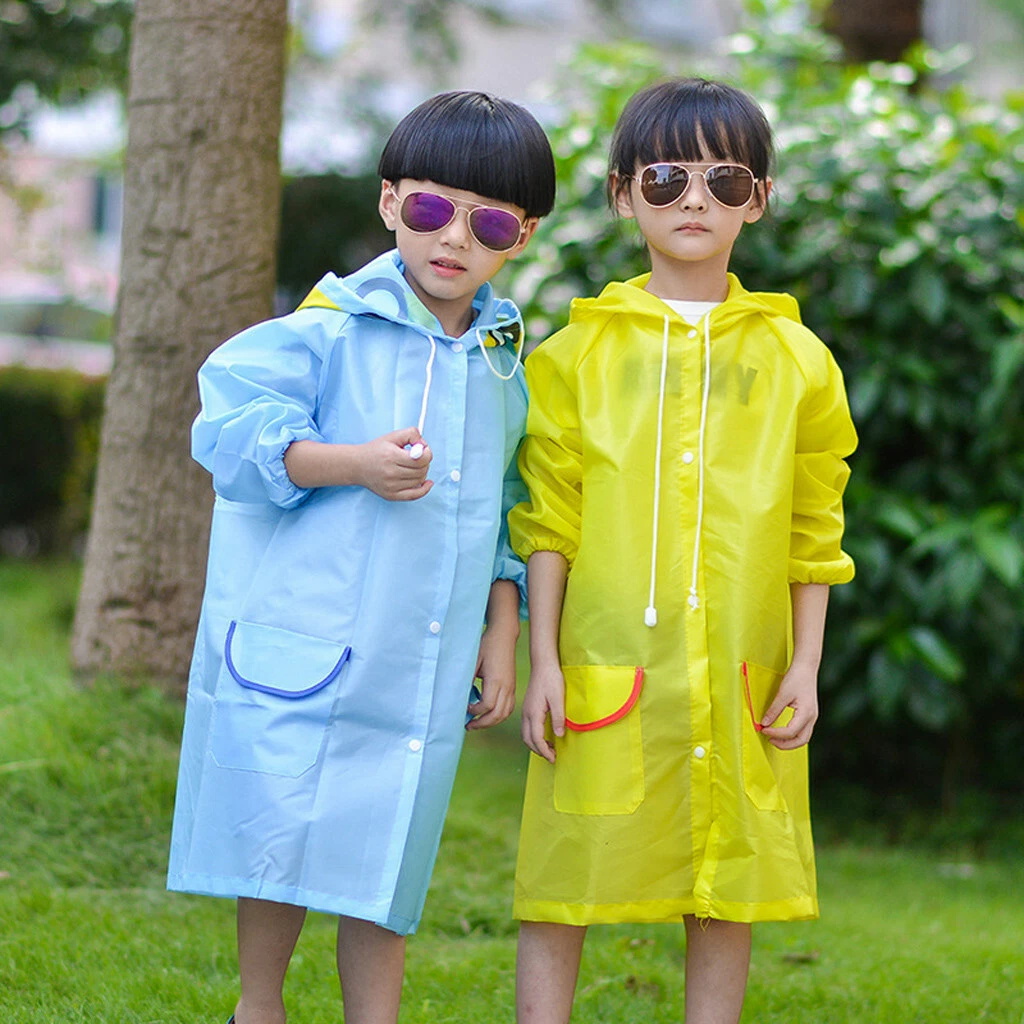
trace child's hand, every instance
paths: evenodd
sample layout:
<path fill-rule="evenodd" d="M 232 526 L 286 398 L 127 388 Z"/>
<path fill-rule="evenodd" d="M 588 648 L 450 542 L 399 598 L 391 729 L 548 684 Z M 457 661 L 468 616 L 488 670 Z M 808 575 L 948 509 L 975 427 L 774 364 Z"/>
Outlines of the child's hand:
<path fill-rule="evenodd" d="M 424 497 L 434 484 L 425 478 L 433 455 L 416 427 L 409 427 L 389 433 L 357 447 L 358 483 L 389 501 L 411 501 Z M 422 445 L 422 453 L 417 459 L 405 446 Z"/>
<path fill-rule="evenodd" d="M 546 724 L 549 714 L 554 735 L 561 737 L 565 733 L 565 688 L 564 677 L 558 664 L 533 667 L 523 705 L 521 732 L 524 743 L 534 752 L 554 764 L 555 758 L 555 748 L 546 738 Z"/>
<path fill-rule="evenodd" d="M 468 712 L 474 716 L 466 726 L 467 730 L 483 729 L 497 724 L 507 719 L 514 709 L 516 696 L 516 666 L 515 659 L 516 637 L 512 632 L 490 626 L 482 636 L 475 675 L 481 680 L 482 695 L 479 701 L 468 705 Z"/>
<path fill-rule="evenodd" d="M 783 750 L 795 749 L 806 744 L 810 740 L 818 714 L 817 683 L 817 668 L 794 662 L 782 680 L 777 695 L 762 717 L 762 734 L 777 748 Z M 769 727 L 781 714 L 786 707 L 793 707 L 793 715 L 787 726 L 776 728 Z"/>

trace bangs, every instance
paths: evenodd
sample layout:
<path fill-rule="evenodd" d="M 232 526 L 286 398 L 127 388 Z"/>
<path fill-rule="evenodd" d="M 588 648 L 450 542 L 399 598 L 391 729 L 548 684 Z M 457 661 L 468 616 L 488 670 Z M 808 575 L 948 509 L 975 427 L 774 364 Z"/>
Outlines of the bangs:
<path fill-rule="evenodd" d="M 758 178 L 764 177 L 751 165 L 754 161 L 744 134 L 733 125 L 717 120 L 704 120 L 694 112 L 687 111 L 671 123 L 652 125 L 651 130 L 638 144 L 635 163 L 645 165 L 658 162 L 674 162 L 697 163 L 709 160 L 740 163 L 751 168 Z"/>

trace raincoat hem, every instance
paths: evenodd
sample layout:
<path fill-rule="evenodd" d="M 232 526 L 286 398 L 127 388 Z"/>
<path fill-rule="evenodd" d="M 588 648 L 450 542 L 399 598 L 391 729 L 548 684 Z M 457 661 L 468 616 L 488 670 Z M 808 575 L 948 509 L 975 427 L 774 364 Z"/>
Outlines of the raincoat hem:
<path fill-rule="evenodd" d="M 724 901 L 698 902 L 694 899 L 664 900 L 610 904 L 568 904 L 559 902 L 518 899 L 514 902 L 513 918 L 517 920 L 545 922 L 581 926 L 596 924 L 642 923 L 664 923 L 679 922 L 686 915 L 740 923 L 813 920 L 820 916 L 816 897 L 808 896 L 754 904 Z"/>
<path fill-rule="evenodd" d="M 301 906 L 313 911 L 368 921 L 401 935 L 414 933 L 419 922 L 405 917 L 382 914 L 381 910 L 356 901 L 341 899 L 328 894 L 247 879 L 227 878 L 189 874 L 168 876 L 167 890 L 206 896 L 235 899 L 250 898 Z"/>

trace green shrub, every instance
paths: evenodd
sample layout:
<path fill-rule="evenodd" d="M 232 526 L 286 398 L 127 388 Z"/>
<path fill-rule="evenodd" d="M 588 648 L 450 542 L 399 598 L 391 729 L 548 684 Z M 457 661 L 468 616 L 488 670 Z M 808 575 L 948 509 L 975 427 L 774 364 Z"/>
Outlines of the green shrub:
<path fill-rule="evenodd" d="M 394 236 L 383 225 L 377 210 L 380 193 L 380 180 L 376 175 L 348 176 L 326 174 L 286 178 L 283 184 L 281 226 L 278 248 L 278 304 L 283 311 L 291 311 L 326 273 L 331 270 L 341 276 L 354 271 L 380 253 L 394 246 Z"/>
<path fill-rule="evenodd" d="M 0 366 L 0 489 L 0 537 L 6 550 L 23 554 L 68 547 L 84 534 L 88 521 L 102 413 L 104 381 L 69 371 L 53 371 Z"/>
<path fill-rule="evenodd" d="M 847 778 L 883 788 L 906 787 L 947 802 L 968 785 L 1017 792 L 1024 739 L 1024 374 L 1024 96 L 983 103 L 958 86 L 942 92 L 929 88 L 925 73 L 940 69 L 940 59 L 924 50 L 895 65 L 843 66 L 833 42 L 813 31 L 794 36 L 770 21 L 775 5 L 769 5 L 763 32 L 734 38 L 730 79 L 750 91 L 764 106 L 777 132 L 778 168 L 770 215 L 741 235 L 732 266 L 751 289 L 788 291 L 799 298 L 805 321 L 831 346 L 844 370 L 861 441 L 847 498 L 848 548 L 858 563 L 858 579 L 834 592 L 822 678 L 823 716 L 812 748 L 819 778 Z M 708 72 L 706 68 L 675 68 L 650 49 L 589 47 L 581 52 L 559 97 L 567 98 L 564 116 L 552 133 L 559 171 L 559 206 L 537 233 L 532 260 L 517 269 L 510 285 L 536 339 L 565 322 L 571 296 L 594 294 L 606 282 L 648 269 L 632 225 L 614 222 L 603 196 L 608 139 L 617 114 L 635 89 L 668 73 Z"/>

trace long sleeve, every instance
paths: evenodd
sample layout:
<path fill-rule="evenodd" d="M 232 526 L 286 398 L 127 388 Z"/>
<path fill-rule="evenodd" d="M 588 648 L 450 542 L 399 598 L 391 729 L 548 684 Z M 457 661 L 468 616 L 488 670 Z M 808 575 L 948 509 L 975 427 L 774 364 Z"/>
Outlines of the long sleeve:
<path fill-rule="evenodd" d="M 526 566 L 513 550 L 509 538 L 508 516 L 512 508 L 527 498 L 527 490 L 517 467 L 517 461 L 513 458 L 505 475 L 503 486 L 501 521 L 492 578 L 492 582 L 499 579 L 506 579 L 516 583 L 520 594 L 520 614 L 525 618 L 527 605 Z"/>
<path fill-rule="evenodd" d="M 311 491 L 296 486 L 289 478 L 282 459 L 289 445 L 298 440 L 324 441 L 315 421 L 323 357 L 324 331 L 314 313 L 301 313 L 253 326 L 223 344 L 212 353 L 199 371 L 201 410 L 192 427 L 192 456 L 211 473 L 217 494 L 238 502 L 271 502 L 287 510 L 301 503 Z"/>
<path fill-rule="evenodd" d="M 519 469 L 529 492 L 529 501 L 515 506 L 508 517 L 512 547 L 524 561 L 536 550 L 551 550 L 563 554 L 571 565 L 580 545 L 582 492 L 582 448 L 576 397 L 561 369 L 546 353 L 543 344 L 527 359 L 525 366 L 530 398 L 526 437 L 520 450 Z"/>
<path fill-rule="evenodd" d="M 848 582 L 855 575 L 852 559 L 841 548 L 844 525 L 842 497 L 849 475 L 846 459 L 856 448 L 857 437 L 849 412 L 841 371 L 830 354 L 826 350 L 823 370 L 804 398 L 798 413 L 789 568 L 790 582 L 834 584 Z"/>

